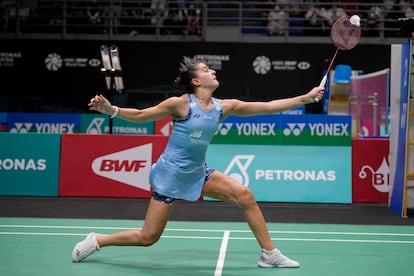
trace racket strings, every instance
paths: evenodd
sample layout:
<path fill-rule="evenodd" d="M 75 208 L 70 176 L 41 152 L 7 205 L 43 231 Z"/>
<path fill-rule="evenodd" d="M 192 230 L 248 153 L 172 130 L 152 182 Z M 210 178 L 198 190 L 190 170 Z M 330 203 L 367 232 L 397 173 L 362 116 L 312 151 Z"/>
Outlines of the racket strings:
<path fill-rule="evenodd" d="M 331 29 L 331 39 L 335 45 L 339 48 L 343 50 L 348 50 L 353 48 L 359 43 L 361 34 L 361 28 L 356 26 L 351 23 L 348 16 L 343 16 L 337 20 L 334 24 Z"/>

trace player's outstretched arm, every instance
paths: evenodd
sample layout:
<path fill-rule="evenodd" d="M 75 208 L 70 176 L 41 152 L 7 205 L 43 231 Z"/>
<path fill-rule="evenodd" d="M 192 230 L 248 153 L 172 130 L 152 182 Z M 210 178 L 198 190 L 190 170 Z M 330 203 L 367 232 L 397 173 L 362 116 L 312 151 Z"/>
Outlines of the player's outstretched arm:
<path fill-rule="evenodd" d="M 223 100 L 223 104 L 226 115 L 249 116 L 253 115 L 268 114 L 277 113 L 291 109 L 296 107 L 315 102 L 315 98 L 321 100 L 323 96 L 324 91 L 324 87 L 315 87 L 307 93 L 303 95 L 298 96 L 289 98 L 274 100 L 266 102 L 249 102 L 237 100 Z"/>
<path fill-rule="evenodd" d="M 179 106 L 182 105 L 182 99 L 178 97 L 172 97 L 165 100 L 154 106 L 142 109 L 132 108 L 123 108 L 116 106 L 112 105 L 103 95 L 95 95 L 91 100 L 88 105 L 90 110 L 96 111 L 105 114 L 115 117 L 115 116 L 128 121 L 140 123 L 141 122 L 154 121 L 172 114 L 176 114 L 176 111 Z"/>

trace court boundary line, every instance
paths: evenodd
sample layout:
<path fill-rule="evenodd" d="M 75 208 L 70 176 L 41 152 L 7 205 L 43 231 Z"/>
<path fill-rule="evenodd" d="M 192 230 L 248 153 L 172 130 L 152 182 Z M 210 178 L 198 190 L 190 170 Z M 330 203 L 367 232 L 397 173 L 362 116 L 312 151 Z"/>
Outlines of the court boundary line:
<path fill-rule="evenodd" d="M 414 234 L 408 233 L 384 232 L 364 232 L 324 231 L 298 231 L 294 230 L 290 231 L 286 230 L 269 230 L 269 233 L 280 234 L 299 234 L 332 235 L 358 235 L 365 236 L 363 235 L 372 236 L 401 236 L 414 237 Z M 91 226 L 75 226 L 53 225 L 32 225 L 4 224 L 0 224 L 0 229 L 1 227 L 8 228 L 34 228 L 57 229 L 88 229 L 111 230 L 119 230 L 142 229 L 140 228 L 125 227 Z M 230 231 L 236 233 L 251 233 L 251 230 L 223 229 L 214 229 L 192 228 L 165 228 L 164 232 L 165 231 L 193 232 L 216 232 L 221 233 L 225 231 Z M 382 228 L 382 225 L 377 226 Z"/>
<path fill-rule="evenodd" d="M 228 242 L 230 237 L 230 231 L 226 231 L 223 233 L 222 242 L 220 248 L 219 254 L 217 262 L 216 267 L 214 274 L 214 276 L 220 276 L 222 273 L 224 265 L 224 261 L 226 256 Z"/>
<path fill-rule="evenodd" d="M 321 242 L 333 242 L 366 243 L 385 243 L 408 244 L 414 244 L 414 240 L 387 240 L 353 239 L 332 239 L 310 238 L 271 238 L 272 240 L 279 241 L 298 241 Z M 39 236 L 85 236 L 85 233 L 74 233 L 52 232 L 0 232 L 0 235 L 16 235 Z M 180 239 L 204 239 L 219 240 L 223 238 L 221 237 L 191 236 L 180 236 L 162 235 L 161 238 Z M 257 240 L 253 237 L 229 237 L 228 240 Z M 231 234 L 232 230 L 225 230 L 224 232 L 228 231 Z"/>

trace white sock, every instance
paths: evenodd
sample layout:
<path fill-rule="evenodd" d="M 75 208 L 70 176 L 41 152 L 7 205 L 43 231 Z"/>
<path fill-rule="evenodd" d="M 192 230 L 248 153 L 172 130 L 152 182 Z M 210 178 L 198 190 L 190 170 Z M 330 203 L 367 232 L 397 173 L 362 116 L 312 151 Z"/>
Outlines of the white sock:
<path fill-rule="evenodd" d="M 278 251 L 276 248 L 270 251 L 265 249 L 263 249 L 263 252 L 267 255 L 269 255 L 273 253 Z"/>

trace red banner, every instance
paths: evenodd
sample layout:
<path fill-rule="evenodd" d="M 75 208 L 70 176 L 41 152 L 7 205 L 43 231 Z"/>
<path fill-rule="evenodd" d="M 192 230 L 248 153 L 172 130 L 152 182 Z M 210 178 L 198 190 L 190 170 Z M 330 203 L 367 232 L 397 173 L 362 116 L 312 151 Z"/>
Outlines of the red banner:
<path fill-rule="evenodd" d="M 156 121 L 155 120 L 154 134 L 159 135 L 170 136 L 170 135 L 172 131 L 172 124 L 173 126 L 172 120 L 172 116 L 168 116 L 164 118 Z"/>
<path fill-rule="evenodd" d="M 389 153 L 389 139 L 385 138 L 353 138 L 352 143 L 352 201 L 356 203 L 388 203 L 390 185 L 389 181 L 390 177 L 389 170 L 389 163 L 388 159 Z"/>
<path fill-rule="evenodd" d="M 101 135 L 63 134 L 61 144 L 61 157 L 59 187 L 59 196 L 117 197 L 149 198 L 151 194 L 151 188 L 149 182 L 149 173 L 152 165 L 158 158 L 164 149 L 169 137 L 158 135 Z"/>

